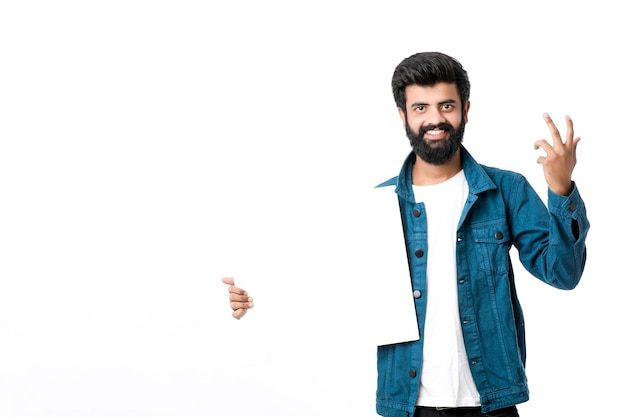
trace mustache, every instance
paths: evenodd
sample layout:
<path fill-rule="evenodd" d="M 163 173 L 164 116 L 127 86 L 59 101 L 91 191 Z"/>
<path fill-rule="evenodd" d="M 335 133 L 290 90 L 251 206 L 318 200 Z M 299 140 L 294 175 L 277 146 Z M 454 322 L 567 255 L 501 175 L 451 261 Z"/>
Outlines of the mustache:
<path fill-rule="evenodd" d="M 419 134 L 424 135 L 427 131 L 437 129 L 444 131 L 449 132 L 454 130 L 453 126 L 448 123 L 443 122 L 436 125 L 435 124 L 431 124 L 423 126 L 419 129 Z"/>

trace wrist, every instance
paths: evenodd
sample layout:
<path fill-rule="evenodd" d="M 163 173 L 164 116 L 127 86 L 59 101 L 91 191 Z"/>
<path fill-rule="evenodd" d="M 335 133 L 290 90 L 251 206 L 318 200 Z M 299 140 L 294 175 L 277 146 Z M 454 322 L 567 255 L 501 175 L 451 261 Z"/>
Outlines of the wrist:
<path fill-rule="evenodd" d="M 567 185 L 549 186 L 550 190 L 554 193 L 563 196 L 569 196 L 573 190 L 573 183 L 571 180 Z"/>

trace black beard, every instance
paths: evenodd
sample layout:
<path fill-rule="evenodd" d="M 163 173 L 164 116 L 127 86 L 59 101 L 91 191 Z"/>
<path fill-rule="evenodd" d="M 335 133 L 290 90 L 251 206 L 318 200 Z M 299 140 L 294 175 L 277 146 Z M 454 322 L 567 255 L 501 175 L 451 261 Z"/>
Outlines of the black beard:
<path fill-rule="evenodd" d="M 415 153 L 418 157 L 429 164 L 438 165 L 442 165 L 450 161 L 460 147 L 464 133 L 465 122 L 463 119 L 458 129 L 454 129 L 449 123 L 441 123 L 437 125 L 428 125 L 421 127 L 417 134 L 411 129 L 407 120 L 406 125 L 406 134 Z M 425 132 L 434 129 L 440 129 L 448 132 L 448 138 L 443 140 L 429 141 L 424 139 Z"/>

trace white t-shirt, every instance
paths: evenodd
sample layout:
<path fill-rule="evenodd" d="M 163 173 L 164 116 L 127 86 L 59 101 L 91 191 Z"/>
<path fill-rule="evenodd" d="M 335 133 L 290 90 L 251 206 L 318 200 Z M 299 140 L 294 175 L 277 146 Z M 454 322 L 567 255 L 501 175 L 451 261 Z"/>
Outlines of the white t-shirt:
<path fill-rule="evenodd" d="M 458 305 L 456 257 L 456 237 L 457 227 L 468 193 L 468 185 L 462 169 L 457 175 L 442 183 L 429 186 L 413 186 L 416 201 L 424 203 L 427 221 L 428 245 L 427 276 L 427 301 L 425 321 L 425 327 L 423 331 L 423 364 L 417 405 L 436 407 L 459 407 L 480 405 L 479 396 L 470 371 L 461 328 Z"/>

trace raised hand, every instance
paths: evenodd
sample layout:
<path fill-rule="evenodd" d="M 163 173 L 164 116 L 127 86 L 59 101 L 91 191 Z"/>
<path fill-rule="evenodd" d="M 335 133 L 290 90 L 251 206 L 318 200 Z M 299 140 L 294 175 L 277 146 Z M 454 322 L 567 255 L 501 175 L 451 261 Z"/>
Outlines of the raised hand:
<path fill-rule="evenodd" d="M 569 195 L 573 189 L 572 180 L 572 173 L 576 163 L 576 147 L 581 138 L 579 137 L 574 138 L 574 134 L 573 123 L 570 117 L 566 115 L 567 131 L 565 141 L 562 140 L 560 133 L 550 116 L 545 112 L 543 117 L 551 133 L 553 145 L 550 145 L 547 140 L 543 139 L 536 141 L 534 145 L 535 149 L 542 148 L 547 155 L 538 157 L 537 162 L 543 165 L 544 175 L 549 187 L 554 193 L 565 196 Z"/>

